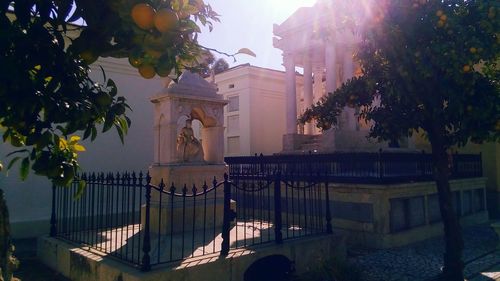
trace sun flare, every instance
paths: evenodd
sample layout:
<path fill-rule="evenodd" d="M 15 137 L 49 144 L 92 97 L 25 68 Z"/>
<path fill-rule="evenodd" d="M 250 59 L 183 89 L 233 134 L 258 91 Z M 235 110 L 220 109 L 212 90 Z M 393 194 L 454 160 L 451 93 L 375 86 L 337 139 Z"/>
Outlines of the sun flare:
<path fill-rule="evenodd" d="M 317 1 L 315 0 L 267 0 L 266 3 L 272 11 L 273 13 L 288 16 L 299 8 L 302 7 L 309 7 L 313 5 Z"/>

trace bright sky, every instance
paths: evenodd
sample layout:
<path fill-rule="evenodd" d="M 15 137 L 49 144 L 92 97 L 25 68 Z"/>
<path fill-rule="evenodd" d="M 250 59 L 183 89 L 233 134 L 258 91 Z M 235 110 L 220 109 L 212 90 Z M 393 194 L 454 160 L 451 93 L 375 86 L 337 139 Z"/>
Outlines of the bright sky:
<path fill-rule="evenodd" d="M 240 49 L 245 47 L 251 49 L 257 56 L 256 58 L 245 55 L 238 55 L 235 64 L 232 58 L 225 58 L 231 66 L 247 63 L 257 66 L 275 69 L 283 70 L 282 62 L 281 51 L 273 47 L 272 42 L 273 35 L 272 31 L 274 23 L 280 24 L 285 20 L 300 7 L 311 7 L 317 0 L 205 0 L 206 3 L 210 4 L 215 11 L 219 13 L 221 22 L 215 24 L 214 29 L 210 34 L 207 30 L 202 32 L 199 37 L 199 41 L 202 45 L 228 53 L 234 53 Z M 223 57 L 222 55 L 214 54 L 218 57 Z"/>

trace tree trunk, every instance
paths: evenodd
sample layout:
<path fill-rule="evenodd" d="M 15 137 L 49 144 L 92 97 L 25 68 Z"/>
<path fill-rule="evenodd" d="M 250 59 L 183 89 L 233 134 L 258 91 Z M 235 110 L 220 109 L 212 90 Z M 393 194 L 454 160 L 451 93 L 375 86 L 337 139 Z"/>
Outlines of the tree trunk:
<path fill-rule="evenodd" d="M 17 260 L 12 256 L 14 248 L 11 243 L 10 234 L 9 215 L 6 203 L 4 199 L 4 195 L 3 190 L 0 189 L 0 281 L 10 281 L 12 278 L 12 272 L 16 269 L 17 265 Z"/>
<path fill-rule="evenodd" d="M 463 281 L 464 279 L 463 271 L 464 265 L 462 261 L 463 241 L 459 219 L 452 206 L 452 195 L 449 182 L 450 169 L 446 147 L 442 141 L 431 141 L 432 151 L 434 160 L 435 170 L 435 177 L 438 193 L 441 215 L 444 228 L 445 251 L 444 256 L 444 266 L 442 274 L 442 280 L 457 281 Z"/>

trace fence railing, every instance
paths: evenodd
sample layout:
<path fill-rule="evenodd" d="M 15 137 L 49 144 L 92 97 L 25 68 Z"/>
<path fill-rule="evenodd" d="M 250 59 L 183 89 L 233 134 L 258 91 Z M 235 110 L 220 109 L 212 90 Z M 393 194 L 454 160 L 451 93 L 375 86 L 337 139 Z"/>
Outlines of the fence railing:
<path fill-rule="evenodd" d="M 50 232 L 51 236 L 87 246 L 147 271 L 154 265 L 181 261 L 190 258 L 216 254 L 224 256 L 232 249 L 245 248 L 267 243 L 282 243 L 289 239 L 332 232 L 329 185 L 336 182 L 381 183 L 432 179 L 433 166 L 431 156 L 426 154 L 362 153 L 322 155 L 236 157 L 226 158 L 232 176 L 224 175 L 222 182 L 212 181 L 201 186 L 167 185 L 160 179 L 158 185 L 153 185 L 149 175 L 131 173 L 117 174 L 84 174 L 76 178 L 71 187 L 53 187 L 51 225 Z M 482 176 L 481 155 L 452 155 L 452 177 L 458 178 Z M 80 187 L 82 181 L 86 183 L 85 189 Z"/>
<path fill-rule="evenodd" d="M 253 179 L 235 178 L 231 181 L 228 175 L 224 175 L 224 181 L 218 182 L 214 179 L 211 183 L 198 187 L 167 185 L 162 181 L 157 185 L 152 184 L 149 175 L 129 173 L 112 175 L 83 175 L 75 180 L 71 187 L 53 187 L 53 196 L 51 226 L 51 235 L 72 242 L 87 246 L 147 271 L 153 266 L 212 254 L 227 255 L 231 249 L 244 248 L 266 243 L 281 243 L 289 239 L 332 232 L 330 209 L 328 197 L 328 184 L 311 181 L 288 181 L 283 179 L 280 172 L 275 171 L 263 177 Z M 81 181 L 85 181 L 87 186 L 83 189 L 79 188 Z"/>
<path fill-rule="evenodd" d="M 421 153 L 395 153 L 391 152 L 365 153 L 353 153 L 310 154 L 300 155 L 289 155 L 226 157 L 225 161 L 229 166 L 229 171 L 232 177 L 247 177 L 257 178 L 276 170 L 280 170 L 285 180 L 307 180 L 312 177 L 339 183 L 392 183 L 418 181 L 429 181 L 434 179 L 434 162 L 431 154 Z M 483 176 L 481 154 L 454 154 L 450 156 L 451 178 L 466 178 Z"/>

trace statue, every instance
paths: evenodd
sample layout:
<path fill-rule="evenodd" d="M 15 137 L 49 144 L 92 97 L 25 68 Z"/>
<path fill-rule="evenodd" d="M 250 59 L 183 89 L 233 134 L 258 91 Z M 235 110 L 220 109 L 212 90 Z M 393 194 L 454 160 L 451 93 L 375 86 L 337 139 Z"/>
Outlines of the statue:
<path fill-rule="evenodd" d="M 182 128 L 177 138 L 177 151 L 179 158 L 183 162 L 203 162 L 204 158 L 203 148 L 199 140 L 194 136 L 194 132 L 192 128 L 192 119 L 187 119 L 185 127 Z"/>

